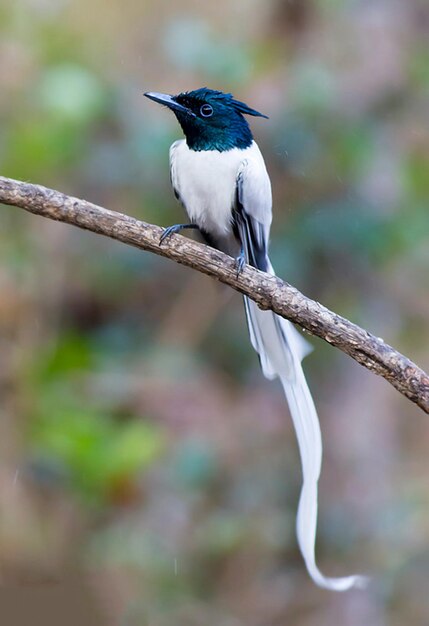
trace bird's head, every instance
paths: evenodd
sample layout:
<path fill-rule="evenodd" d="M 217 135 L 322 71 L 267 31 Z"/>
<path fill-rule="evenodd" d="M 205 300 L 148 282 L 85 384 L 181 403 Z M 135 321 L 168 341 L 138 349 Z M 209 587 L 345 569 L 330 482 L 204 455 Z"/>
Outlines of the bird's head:
<path fill-rule="evenodd" d="M 253 140 L 252 134 L 244 115 L 267 117 L 242 102 L 235 100 L 231 94 L 205 88 L 201 88 L 196 90 L 175 95 L 147 92 L 145 96 L 171 109 L 175 114 L 182 128 L 189 148 L 196 151 L 211 150 L 225 151 L 235 148 L 245 149 L 250 146 Z"/>

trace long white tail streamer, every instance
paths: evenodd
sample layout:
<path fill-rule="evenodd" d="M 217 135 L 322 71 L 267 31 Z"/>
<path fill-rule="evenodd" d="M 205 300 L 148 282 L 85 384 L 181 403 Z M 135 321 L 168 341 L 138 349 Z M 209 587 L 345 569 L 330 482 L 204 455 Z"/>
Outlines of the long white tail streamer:
<path fill-rule="evenodd" d="M 344 591 L 353 588 L 364 588 L 368 581 L 367 577 L 355 575 L 337 578 L 330 578 L 323 575 L 316 564 L 315 549 L 318 506 L 318 482 L 321 470 L 322 452 L 322 442 L 319 421 L 315 406 L 302 369 L 301 361 L 311 349 L 307 341 L 302 337 L 291 323 L 270 311 L 261 311 L 253 300 L 244 297 L 245 308 L 252 345 L 259 355 L 264 375 L 270 379 L 278 377 L 282 384 L 288 403 L 298 442 L 302 466 L 303 482 L 298 509 L 296 525 L 298 542 L 309 574 L 316 584 L 329 590 Z M 269 271 L 274 274 L 273 268 L 269 265 Z"/>

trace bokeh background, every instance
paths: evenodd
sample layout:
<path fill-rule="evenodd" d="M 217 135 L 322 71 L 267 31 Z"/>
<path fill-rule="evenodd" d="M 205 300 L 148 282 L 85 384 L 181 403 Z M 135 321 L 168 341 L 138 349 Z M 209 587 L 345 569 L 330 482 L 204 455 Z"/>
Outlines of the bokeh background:
<path fill-rule="evenodd" d="M 11 626 L 33 623 L 91 626 L 302 626 L 419 625 L 429 623 L 429 419 L 390 386 L 318 339 L 305 366 L 322 421 L 324 452 L 317 554 L 323 571 L 330 574 L 370 573 L 373 582 L 367 591 L 334 594 L 316 588 L 308 578 L 296 545 L 294 522 L 302 475 L 294 435 L 280 386 L 264 380 L 249 342 L 239 296 L 209 279 L 147 253 L 3 205 L 0 218 L 0 619 Z M 429 45 L 429 6 L 426 0 L 221 0 L 212 4 L 191 0 L 1 0 L 0 9 L 0 174 L 47 185 L 163 226 L 183 219 L 168 182 L 168 146 L 181 134 L 172 114 L 141 97 L 145 90 L 177 92 L 205 85 L 230 91 L 271 118 L 251 121 L 273 181 L 275 207 L 271 257 L 279 274 L 307 294 L 377 334 L 429 369 Z"/>

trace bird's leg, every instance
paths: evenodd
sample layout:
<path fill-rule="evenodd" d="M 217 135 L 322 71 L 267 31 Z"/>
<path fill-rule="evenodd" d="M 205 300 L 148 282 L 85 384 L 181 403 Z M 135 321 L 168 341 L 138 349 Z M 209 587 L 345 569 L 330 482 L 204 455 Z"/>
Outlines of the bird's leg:
<path fill-rule="evenodd" d="M 160 238 L 159 243 L 161 245 L 165 239 L 169 237 L 173 234 L 177 233 L 184 229 L 197 229 L 199 228 L 197 224 L 177 224 L 169 227 L 165 228 Z"/>
<path fill-rule="evenodd" d="M 246 263 L 245 252 L 244 253 L 244 248 L 242 245 L 239 255 L 237 256 L 235 260 L 237 269 L 237 278 L 243 270 Z"/>

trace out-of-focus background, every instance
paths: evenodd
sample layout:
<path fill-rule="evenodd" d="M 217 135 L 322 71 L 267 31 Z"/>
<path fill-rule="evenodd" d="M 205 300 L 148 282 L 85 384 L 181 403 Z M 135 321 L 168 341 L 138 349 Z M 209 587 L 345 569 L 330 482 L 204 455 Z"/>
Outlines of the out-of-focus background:
<path fill-rule="evenodd" d="M 429 418 L 382 381 L 318 339 L 305 366 L 320 415 L 324 439 L 324 464 L 320 487 L 320 516 L 317 552 L 323 571 L 332 575 L 370 573 L 373 582 L 367 591 L 335 594 L 317 589 L 308 578 L 297 548 L 294 527 L 301 472 L 294 434 L 279 384 L 264 380 L 249 342 L 239 296 L 209 279 L 147 253 L 3 205 L 0 222 L 0 619 L 13 626 L 30 623 L 141 626 L 348 626 L 419 625 L 429 623 Z M 266 160 L 275 193 L 272 258 L 279 275 L 324 304 L 374 332 L 429 369 L 429 124 L 429 4 L 424 0 L 222 0 L 215 2 L 151 0 L 3 0 L 0 9 L 0 174 L 53 187 L 164 226 L 183 219 L 168 182 L 168 147 L 181 133 L 171 113 L 141 97 L 144 90 L 176 92 L 206 85 L 228 91 L 271 117 L 251 122 Z"/>

